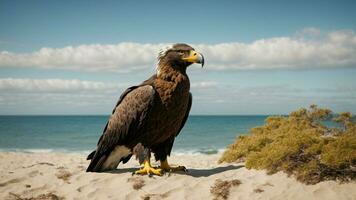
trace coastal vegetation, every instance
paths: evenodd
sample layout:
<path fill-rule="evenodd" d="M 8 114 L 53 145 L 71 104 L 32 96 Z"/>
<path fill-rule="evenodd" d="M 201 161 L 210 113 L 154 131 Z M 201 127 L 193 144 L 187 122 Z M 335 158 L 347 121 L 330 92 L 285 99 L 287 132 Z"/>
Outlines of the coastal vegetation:
<path fill-rule="evenodd" d="M 241 184 L 241 181 L 237 179 L 232 180 L 228 181 L 229 180 L 224 181 L 220 179 L 216 179 L 214 184 L 210 189 L 210 193 L 214 196 L 213 200 L 223 200 L 228 199 L 228 198 L 230 194 L 230 188 L 233 186 L 237 186 Z"/>
<path fill-rule="evenodd" d="M 250 169 L 265 169 L 270 174 L 282 171 L 290 175 L 294 175 L 296 179 L 307 184 L 314 184 L 321 181 L 330 180 L 348 181 L 356 179 L 356 125 L 351 113 L 347 112 L 338 114 L 334 114 L 330 109 L 320 108 L 313 104 L 309 109 L 302 108 L 292 112 L 287 116 L 272 116 L 267 118 L 264 125 L 250 129 L 249 134 L 238 137 L 234 143 L 229 146 L 218 162 L 237 162 L 241 161 L 245 162 L 245 166 Z"/>

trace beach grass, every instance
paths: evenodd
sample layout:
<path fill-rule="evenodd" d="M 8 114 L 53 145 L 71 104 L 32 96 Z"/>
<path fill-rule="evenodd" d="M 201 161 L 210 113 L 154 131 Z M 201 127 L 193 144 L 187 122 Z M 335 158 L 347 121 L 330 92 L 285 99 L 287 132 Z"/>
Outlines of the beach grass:
<path fill-rule="evenodd" d="M 234 143 L 229 146 L 218 162 L 228 162 L 245 161 L 248 169 L 265 169 L 272 174 L 279 171 L 283 171 L 290 175 L 294 175 L 299 181 L 309 184 L 315 184 L 322 181 L 329 180 L 333 180 L 348 181 L 356 179 L 356 124 L 353 120 L 351 113 L 333 114 L 331 110 L 317 107 L 316 105 L 312 105 L 309 109 L 302 108 L 292 112 L 287 116 L 274 116 L 267 118 L 263 126 L 255 127 L 250 130 L 250 134 L 243 136 L 239 136 Z M 331 121 L 336 123 L 330 126 L 326 125 L 326 121 Z"/>

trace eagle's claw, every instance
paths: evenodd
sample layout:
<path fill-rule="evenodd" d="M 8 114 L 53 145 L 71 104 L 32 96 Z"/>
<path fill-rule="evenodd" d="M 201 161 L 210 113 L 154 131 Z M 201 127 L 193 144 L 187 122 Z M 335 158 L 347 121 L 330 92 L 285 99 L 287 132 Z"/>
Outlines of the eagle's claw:
<path fill-rule="evenodd" d="M 161 176 L 163 175 L 163 171 L 161 169 L 149 168 L 143 168 L 141 169 L 136 171 L 135 174 L 144 175 L 150 175 L 148 176 L 155 175 Z"/>
<path fill-rule="evenodd" d="M 180 171 L 187 172 L 187 170 L 185 166 L 172 167 L 169 165 L 167 160 L 163 160 L 165 161 L 161 161 L 161 165 L 160 168 L 165 171 L 168 172 L 173 172 Z"/>
<path fill-rule="evenodd" d="M 153 175 L 155 175 L 162 176 L 164 173 L 162 169 L 158 168 L 157 169 L 151 166 L 149 162 L 150 161 L 145 161 L 144 166 L 143 168 L 134 172 L 134 174 L 145 175 L 149 175 L 151 177 Z"/>

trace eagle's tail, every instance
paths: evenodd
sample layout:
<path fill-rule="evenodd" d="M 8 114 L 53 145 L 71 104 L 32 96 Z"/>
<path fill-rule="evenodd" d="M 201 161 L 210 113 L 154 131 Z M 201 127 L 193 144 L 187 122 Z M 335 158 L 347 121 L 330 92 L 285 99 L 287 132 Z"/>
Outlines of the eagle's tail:
<path fill-rule="evenodd" d="M 91 160 L 94 156 L 96 152 L 96 150 L 94 150 L 94 151 L 90 153 L 87 157 L 87 160 Z"/>
<path fill-rule="evenodd" d="M 100 157 L 99 156 L 95 156 L 95 151 L 93 152 L 92 153 L 88 155 L 88 161 L 90 157 L 91 161 L 86 171 L 87 172 L 99 172 L 103 171 L 102 168 L 102 166 L 106 159 L 106 156 L 104 155 Z"/>
<path fill-rule="evenodd" d="M 98 155 L 96 151 L 92 151 L 87 157 L 87 160 L 91 160 L 91 161 L 86 171 L 89 172 L 101 172 L 116 169 L 116 168 L 120 162 L 127 163 L 130 159 L 132 155 L 131 153 L 127 154 L 123 154 L 119 155 L 115 154 L 115 152 L 112 154 L 116 155 L 115 157 L 111 156 L 108 156 L 104 154 L 102 155 Z M 108 158 L 108 162 L 107 160 Z"/>

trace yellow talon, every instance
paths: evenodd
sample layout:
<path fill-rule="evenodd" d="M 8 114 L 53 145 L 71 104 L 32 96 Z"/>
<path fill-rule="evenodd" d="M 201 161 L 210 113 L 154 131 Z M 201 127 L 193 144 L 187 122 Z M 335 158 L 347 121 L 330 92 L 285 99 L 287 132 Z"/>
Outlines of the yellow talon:
<path fill-rule="evenodd" d="M 167 172 L 182 171 L 187 172 L 187 170 L 184 166 L 172 167 L 169 165 L 167 159 L 163 160 L 165 161 L 161 161 L 161 163 L 160 168 L 165 171 Z"/>
<path fill-rule="evenodd" d="M 149 175 L 155 175 L 162 176 L 163 174 L 162 170 L 160 169 L 156 169 L 152 167 L 149 160 L 145 160 L 144 163 L 144 167 L 141 169 L 136 171 L 135 174 L 146 175 L 146 174 Z"/>

